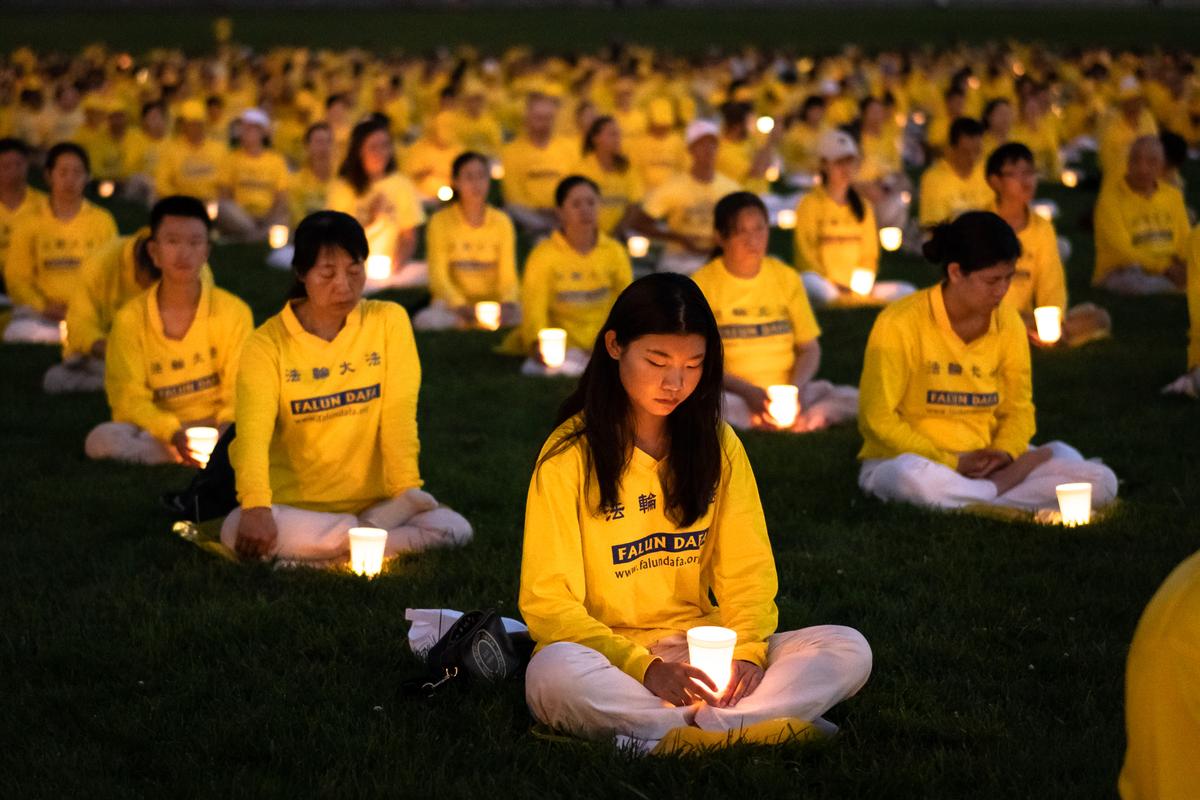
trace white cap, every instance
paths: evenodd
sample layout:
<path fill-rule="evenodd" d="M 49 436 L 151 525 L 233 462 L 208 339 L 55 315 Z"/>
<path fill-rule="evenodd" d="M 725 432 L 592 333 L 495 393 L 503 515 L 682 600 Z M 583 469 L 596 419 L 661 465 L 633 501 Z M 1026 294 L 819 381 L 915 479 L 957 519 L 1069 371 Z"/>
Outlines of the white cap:
<path fill-rule="evenodd" d="M 250 124 L 257 125 L 266 130 L 270 130 L 270 118 L 264 111 L 258 108 L 251 108 L 242 112 L 239 118 L 243 124 Z"/>
<path fill-rule="evenodd" d="M 826 78 L 819 83 L 820 93 L 824 95 L 835 95 L 840 93 L 840 84 L 835 80 L 830 78 Z"/>
<path fill-rule="evenodd" d="M 687 126 L 685 133 L 685 141 L 688 146 L 707 136 L 719 137 L 720 130 L 717 124 L 711 120 L 703 119 L 696 119 Z"/>
<path fill-rule="evenodd" d="M 1118 82 L 1117 93 L 1118 100 L 1126 100 L 1140 97 L 1142 93 L 1142 88 L 1140 83 L 1135 75 L 1126 75 Z"/>
<path fill-rule="evenodd" d="M 819 157 L 829 162 L 833 162 L 848 156 L 859 156 L 859 151 L 858 147 L 852 136 L 840 130 L 829 130 L 822 135 L 817 146 L 817 152 Z"/>

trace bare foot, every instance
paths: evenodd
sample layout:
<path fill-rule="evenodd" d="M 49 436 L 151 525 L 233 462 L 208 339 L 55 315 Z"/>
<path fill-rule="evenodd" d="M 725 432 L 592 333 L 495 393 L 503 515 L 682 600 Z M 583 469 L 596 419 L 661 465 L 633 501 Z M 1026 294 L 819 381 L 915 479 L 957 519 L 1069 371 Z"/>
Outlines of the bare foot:
<path fill-rule="evenodd" d="M 1002 495 L 1025 480 L 1034 469 L 1049 460 L 1052 456 L 1052 451 L 1046 447 L 1042 447 L 1024 453 L 1008 465 L 998 470 L 987 478 L 996 486 L 998 496 Z"/>

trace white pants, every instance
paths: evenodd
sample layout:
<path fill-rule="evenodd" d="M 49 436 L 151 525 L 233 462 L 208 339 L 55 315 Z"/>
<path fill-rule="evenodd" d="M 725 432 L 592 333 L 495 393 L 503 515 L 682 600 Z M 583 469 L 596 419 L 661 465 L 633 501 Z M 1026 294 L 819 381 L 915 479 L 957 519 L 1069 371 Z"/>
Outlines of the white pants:
<path fill-rule="evenodd" d="M 294 245 L 290 243 L 281 248 L 273 249 L 268 253 L 266 260 L 267 266 L 280 270 L 289 271 L 292 269 L 292 261 L 294 254 Z"/>
<path fill-rule="evenodd" d="M 49 394 L 102 391 L 105 387 L 105 361 L 89 356 L 81 356 L 77 355 L 59 364 L 51 366 L 43 376 L 43 390 Z"/>
<path fill-rule="evenodd" d="M 700 702 L 678 708 L 655 696 L 644 685 L 612 664 L 605 656 L 588 647 L 570 642 L 553 643 L 535 654 L 526 672 L 526 699 L 532 713 L 541 723 L 582 738 L 608 741 L 618 734 L 649 742 L 663 738 L 671 729 L 692 725 L 710 731 L 726 731 L 785 716 L 815 722 L 828 730 L 835 729 L 820 716 L 861 689 L 871 672 L 872 652 L 864 636 L 852 628 L 834 625 L 824 625 L 776 634 L 768 638 L 767 668 L 758 689 L 731 708 L 716 708 Z M 649 649 L 666 662 L 685 662 L 689 658 L 685 634 L 679 633 L 662 639 Z"/>
<path fill-rule="evenodd" d="M 456 330 L 468 327 L 462 317 L 450 307 L 440 300 L 434 300 L 430 305 L 416 313 L 412 319 L 413 329 L 423 331 Z"/>
<path fill-rule="evenodd" d="M 658 272 L 668 272 L 686 275 L 692 275 L 708 262 L 708 256 L 701 254 L 664 252 L 660 257 L 657 267 Z"/>
<path fill-rule="evenodd" d="M 265 241 L 271 226 L 275 224 L 282 224 L 286 221 L 281 213 L 276 213 L 259 222 L 253 216 L 237 203 L 232 200 L 225 199 L 218 202 L 218 215 L 215 223 L 218 230 L 222 235 L 234 241 L 247 242 Z"/>
<path fill-rule="evenodd" d="M 859 474 L 859 486 L 868 494 L 886 501 L 900 501 L 933 508 L 955 509 L 974 504 L 988 504 L 1032 511 L 1057 508 L 1056 486 L 1063 483 L 1088 482 L 1092 484 L 1092 508 L 1102 508 L 1117 496 L 1118 482 L 1112 470 L 1098 461 L 1086 461 L 1078 451 L 1062 442 L 1056 441 L 1044 445 L 1053 451 L 1053 456 L 1030 473 L 1025 480 L 1002 495 L 997 495 L 995 485 L 989 480 L 967 478 L 949 467 L 911 453 L 888 459 L 872 459 L 864 462 Z"/>
<path fill-rule="evenodd" d="M 549 234 L 554 230 L 556 223 L 554 214 L 551 210 L 534 208 L 517 204 L 507 204 L 504 209 L 519 229 L 531 236 L 539 239 Z"/>
<path fill-rule="evenodd" d="M 839 386 L 824 380 L 813 380 L 806 385 L 800 401 L 801 415 L 804 431 L 816 431 L 857 418 L 859 393 L 857 388 L 850 386 Z M 724 420 L 735 428 L 743 430 L 751 427 L 752 421 L 750 408 L 742 397 L 730 392 L 723 392 L 722 403 Z"/>
<path fill-rule="evenodd" d="M 1183 291 L 1164 275 L 1148 273 L 1140 267 L 1132 266 L 1118 269 L 1107 275 L 1101 283 L 1100 287 L 1115 293 L 1127 295 L 1144 295 L 1174 293 Z"/>
<path fill-rule="evenodd" d="M 836 303 L 841 297 L 841 291 L 837 285 L 818 273 L 811 271 L 806 271 L 801 274 L 802 281 L 811 304 L 818 308 Z M 917 288 L 910 283 L 899 281 L 881 281 L 874 284 L 869 298 L 885 304 L 892 302 L 915 292 Z"/>
<path fill-rule="evenodd" d="M 22 306 L 14 308 L 12 319 L 3 331 L 3 341 L 7 343 L 24 343 L 57 345 L 63 342 L 62 327 L 59 322 L 48 320 L 32 308 Z"/>
<path fill-rule="evenodd" d="M 176 459 L 166 446 L 146 431 L 131 423 L 117 422 L 106 422 L 94 427 L 85 440 L 85 451 L 89 458 L 96 460 L 115 460 L 124 462 L 151 465 L 175 463 Z"/>
<path fill-rule="evenodd" d="M 556 376 L 575 377 L 582 375 L 590 359 L 590 354 L 579 348 L 572 347 L 567 349 L 564 362 L 561 366 L 552 368 L 547 366 L 540 361 L 532 357 L 526 358 L 521 367 L 521 374 L 526 376 L 541 377 L 552 377 Z"/>
<path fill-rule="evenodd" d="M 403 552 L 415 552 L 433 548 L 462 545 L 470 541 L 473 533 L 468 521 L 450 508 L 442 506 L 428 493 L 414 489 L 371 507 L 358 515 L 318 512 L 277 504 L 270 507 L 278 532 L 278 537 L 270 556 L 286 560 L 321 562 L 344 558 L 349 552 L 349 529 L 360 526 L 376 527 L 389 531 L 384 554 L 391 555 Z M 231 549 L 235 548 L 241 509 L 236 509 L 224 520 L 220 535 L 222 543 Z"/>

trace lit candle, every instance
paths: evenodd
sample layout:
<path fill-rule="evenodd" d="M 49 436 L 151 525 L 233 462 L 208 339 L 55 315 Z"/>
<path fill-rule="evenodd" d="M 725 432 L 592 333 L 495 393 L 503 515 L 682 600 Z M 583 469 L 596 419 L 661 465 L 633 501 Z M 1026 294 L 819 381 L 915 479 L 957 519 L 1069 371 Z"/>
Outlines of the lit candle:
<path fill-rule="evenodd" d="M 727 628 L 716 626 L 700 626 L 689 629 L 687 635 L 690 665 L 700 669 L 710 678 L 717 688 L 713 693 L 720 696 L 731 681 L 733 655 L 737 639 L 736 632 Z"/>
<path fill-rule="evenodd" d="M 894 116 L 894 122 L 897 126 L 902 127 L 906 126 L 907 121 L 907 117 L 901 112 L 897 112 Z"/>
<path fill-rule="evenodd" d="M 138 70 L 135 77 L 138 84 L 146 84 L 150 77 L 150 72 L 148 68 L 143 68 Z"/>
<path fill-rule="evenodd" d="M 185 430 L 189 454 L 192 459 L 203 466 L 207 465 L 219 437 L 219 432 L 217 428 L 204 426 L 190 427 Z"/>
<path fill-rule="evenodd" d="M 756 121 L 756 128 L 758 132 L 765 135 L 771 133 L 774 129 L 776 124 L 774 118 L 770 116 L 759 116 Z"/>
<path fill-rule="evenodd" d="M 539 351 L 546 366 L 553 368 L 559 367 L 565 362 L 566 348 L 566 330 L 559 328 L 547 328 L 539 331 L 538 337 L 539 343 Z"/>
<path fill-rule="evenodd" d="M 449 186 L 444 185 L 439 187 L 436 194 L 438 199 L 443 202 L 448 202 L 454 197 L 454 190 Z"/>
<path fill-rule="evenodd" d="M 352 571 L 356 574 L 370 578 L 377 576 L 381 572 L 384 557 L 387 538 L 387 531 L 378 528 L 362 527 L 354 527 L 349 530 L 350 552 L 350 563 Z"/>
<path fill-rule="evenodd" d="M 218 215 L 219 207 L 217 201 L 210 201 L 206 203 L 206 211 L 210 220 L 215 221 Z"/>
<path fill-rule="evenodd" d="M 632 258 L 643 258 L 648 254 L 650 246 L 650 242 L 648 238 L 644 236 L 636 235 L 628 238 L 627 243 L 628 252 Z"/>
<path fill-rule="evenodd" d="M 1070 527 L 1085 525 L 1090 522 L 1092 486 L 1089 482 L 1056 485 L 1056 491 L 1063 525 Z"/>
<path fill-rule="evenodd" d="M 490 174 L 492 179 L 497 180 L 502 180 L 505 175 L 505 170 L 503 164 L 499 162 L 492 162 L 490 169 Z"/>
<path fill-rule="evenodd" d="M 389 255 L 368 255 L 365 266 L 366 275 L 369 280 L 378 281 L 385 281 L 392 276 L 392 260 Z"/>
<path fill-rule="evenodd" d="M 900 193 L 900 197 L 902 204 L 907 206 L 912 204 L 912 192 L 905 190 Z"/>
<path fill-rule="evenodd" d="M 114 194 L 115 186 L 113 182 L 109 180 L 99 182 L 97 189 L 99 197 L 104 198 L 110 198 Z"/>
<path fill-rule="evenodd" d="M 64 320 L 60 320 L 58 324 L 60 340 L 60 342 L 66 342 L 68 337 L 68 323 Z"/>
<path fill-rule="evenodd" d="M 1053 201 L 1047 200 L 1042 200 L 1033 202 L 1032 209 L 1036 215 L 1044 219 L 1050 221 L 1054 219 L 1057 215 L 1057 206 Z"/>
<path fill-rule="evenodd" d="M 475 304 L 475 314 L 478 324 L 482 327 L 489 330 L 496 330 L 500 327 L 501 313 L 501 308 L 500 303 L 493 301 L 482 301 Z"/>
<path fill-rule="evenodd" d="M 764 171 L 764 176 L 767 181 L 772 183 L 779 180 L 781 173 L 780 167 L 776 164 L 772 164 Z"/>
<path fill-rule="evenodd" d="M 911 116 L 912 121 L 915 125 L 920 126 L 924 125 L 926 121 L 926 117 L 925 113 L 920 111 L 915 111 Z"/>
<path fill-rule="evenodd" d="M 870 295 L 874 285 L 875 279 L 875 273 L 867 269 L 859 268 L 853 270 L 850 280 L 850 288 L 854 294 L 865 297 Z"/>
<path fill-rule="evenodd" d="M 1077 170 L 1069 169 L 1064 169 L 1061 175 L 1061 181 L 1064 186 L 1070 188 L 1075 188 L 1078 186 L 1080 178 L 1080 174 Z"/>
<path fill-rule="evenodd" d="M 794 385 L 772 385 L 767 388 L 768 402 L 768 412 L 781 428 L 787 428 L 793 425 L 799 412 L 799 403 L 798 388 Z"/>
<path fill-rule="evenodd" d="M 1055 343 L 1061 338 L 1062 332 L 1061 322 L 1062 318 L 1062 309 L 1056 306 L 1035 307 L 1034 314 L 1038 338 L 1043 342 L 1049 344 Z"/>
<path fill-rule="evenodd" d="M 280 249 L 286 246 L 289 238 L 289 230 L 287 225 L 277 224 L 270 227 L 268 233 L 268 240 L 269 246 L 273 249 Z"/>
<path fill-rule="evenodd" d="M 892 252 L 899 250 L 903 242 L 903 231 L 898 227 L 885 227 L 879 230 L 879 238 L 882 248 L 887 251 Z"/>
<path fill-rule="evenodd" d="M 777 215 L 777 224 L 780 229 L 790 230 L 795 228 L 797 219 L 795 210 L 791 209 L 781 209 Z"/>

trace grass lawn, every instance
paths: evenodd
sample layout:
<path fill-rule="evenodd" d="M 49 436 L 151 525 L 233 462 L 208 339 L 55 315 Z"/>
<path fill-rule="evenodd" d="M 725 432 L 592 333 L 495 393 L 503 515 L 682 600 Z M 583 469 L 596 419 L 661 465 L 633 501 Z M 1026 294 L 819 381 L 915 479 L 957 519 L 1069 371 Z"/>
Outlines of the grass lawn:
<path fill-rule="evenodd" d="M 857 626 L 875 648 L 875 674 L 859 696 L 831 712 L 844 733 L 831 743 L 771 750 L 734 749 L 703 760 L 630 760 L 605 747 L 550 744 L 535 738 L 519 685 L 448 692 L 431 701 L 400 698 L 398 684 L 420 668 L 405 646 L 405 607 L 497 608 L 515 616 L 524 495 L 534 459 L 570 382 L 521 379 L 515 362 L 491 354 L 500 334 L 462 333 L 418 335 L 425 376 L 419 413 L 426 487 L 474 522 L 478 538 L 464 550 L 403 558 L 372 583 L 344 574 L 231 565 L 175 538 L 156 497 L 188 480 L 186 470 L 89 463 L 81 450 L 86 431 L 108 416 L 102 396 L 44 397 L 40 375 L 58 356 L 52 347 L 0 347 L 0 631 L 0 675 L 5 675 L 0 797 L 322 796 L 725 797 L 749 790 L 762 797 L 1099 797 L 1112 795 L 1123 749 L 1122 680 L 1126 650 L 1141 609 L 1171 568 L 1200 545 L 1193 518 L 1200 496 L 1198 405 L 1159 397 L 1158 388 L 1183 371 L 1187 309 L 1182 298 L 1122 300 L 1088 291 L 1092 236 L 1079 225 L 1095 191 L 1051 189 L 1076 250 L 1068 265 L 1073 301 L 1095 299 L 1114 314 L 1116 336 L 1078 351 L 1033 354 L 1040 441 L 1060 438 L 1109 463 L 1123 480 L 1120 506 L 1101 523 L 1075 531 L 932 513 L 865 500 L 855 486 L 858 434 L 852 427 L 800 437 L 748 433 L 744 437 L 761 489 L 780 575 L 781 630 L 826 622 Z M 260 322 L 278 309 L 288 278 L 263 266 L 260 247 L 220 247 L 211 258 L 219 283 L 249 300 Z M 823 312 L 824 377 L 855 384 L 874 311 Z M 935 273 L 914 259 L 887 254 L 883 274 L 931 283 Z M 83 40 L 118 30 L 112 19 L 71 35 Z M 132 208 L 116 205 L 124 232 L 141 221 Z M 776 233 L 772 251 L 790 259 L 790 237 Z M 131 25 L 130 42 L 149 42 L 151 32 Z M 396 296 L 415 306 L 419 291 Z"/>

